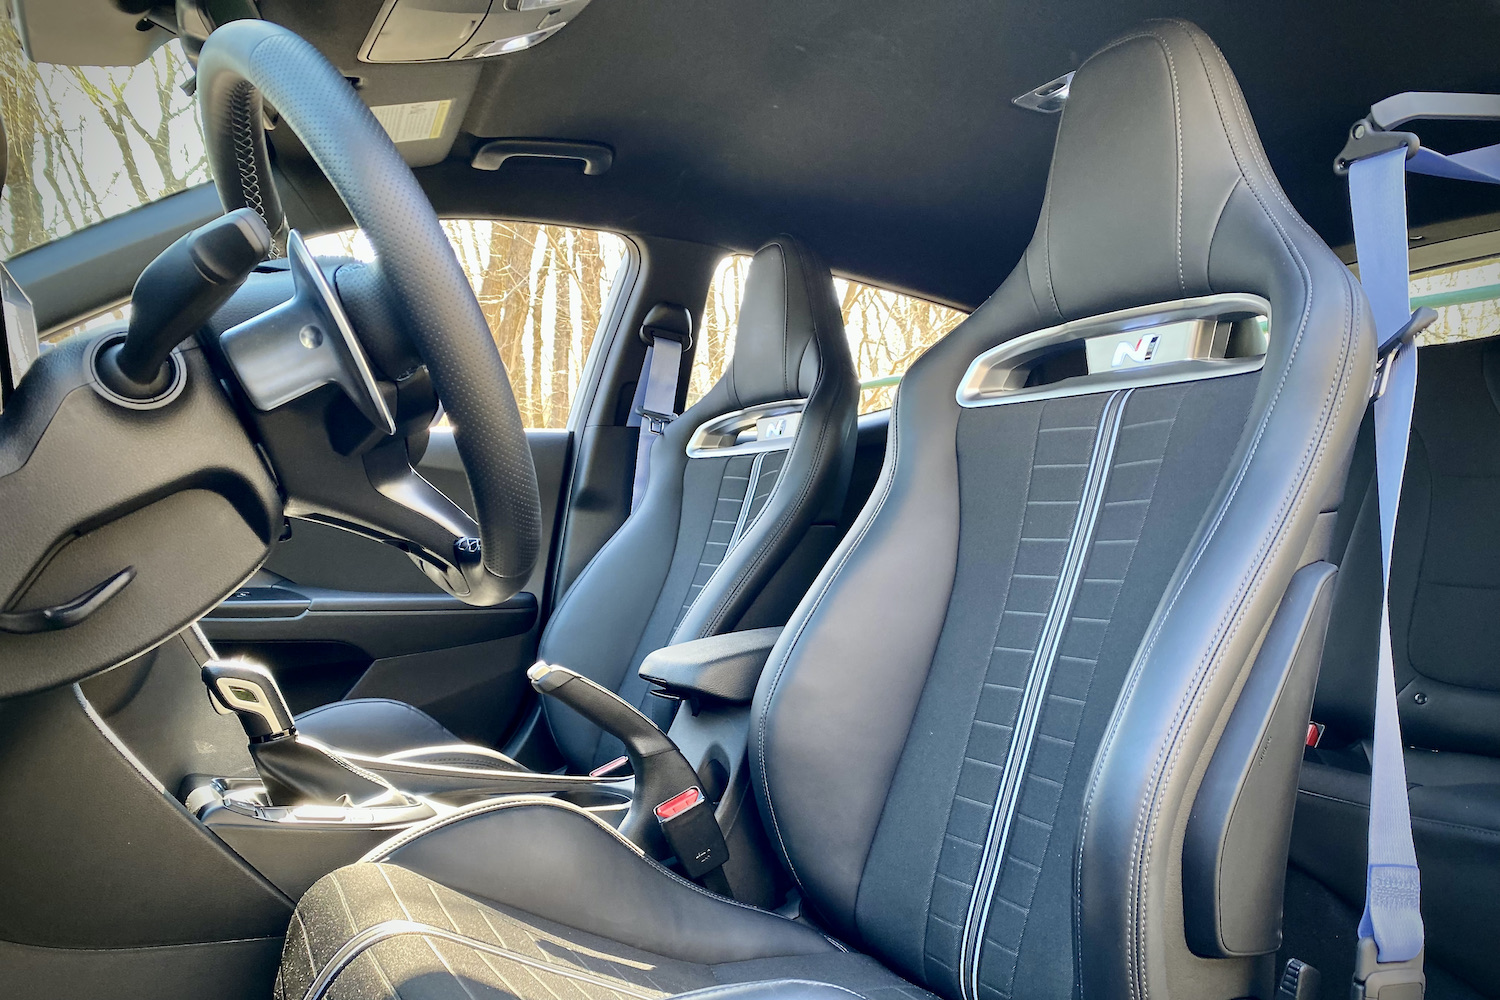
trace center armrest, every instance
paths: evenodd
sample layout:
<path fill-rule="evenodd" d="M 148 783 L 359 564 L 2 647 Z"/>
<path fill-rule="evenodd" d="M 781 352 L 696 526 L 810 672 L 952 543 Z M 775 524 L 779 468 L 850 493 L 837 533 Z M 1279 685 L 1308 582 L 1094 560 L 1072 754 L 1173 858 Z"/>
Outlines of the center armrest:
<path fill-rule="evenodd" d="M 666 696 L 697 701 L 706 700 L 732 704 L 747 704 L 752 701 L 761 672 L 782 630 L 779 626 L 723 634 L 676 644 L 657 649 L 646 657 L 639 668 L 640 676 L 658 688 Z"/>

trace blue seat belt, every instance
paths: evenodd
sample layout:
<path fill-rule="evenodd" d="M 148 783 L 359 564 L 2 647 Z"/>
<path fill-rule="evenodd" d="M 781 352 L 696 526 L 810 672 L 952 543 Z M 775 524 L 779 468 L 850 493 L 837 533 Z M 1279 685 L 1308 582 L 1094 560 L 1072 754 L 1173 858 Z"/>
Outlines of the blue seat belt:
<path fill-rule="evenodd" d="M 649 484 L 651 451 L 670 423 L 676 418 L 675 407 L 683 345 L 681 341 L 664 336 L 653 336 L 646 353 L 627 425 L 640 427 L 631 503 L 632 513 L 639 505 Z"/>
<path fill-rule="evenodd" d="M 1500 184 L 1500 145 L 1447 156 L 1420 147 L 1414 135 L 1378 130 L 1373 116 L 1355 126 L 1345 153 L 1357 150 L 1356 141 L 1374 139 L 1374 150 L 1338 161 L 1341 169 L 1347 169 L 1360 279 L 1372 308 L 1381 351 L 1374 392 L 1376 467 L 1383 578 L 1378 669 L 1372 760 L 1365 907 L 1360 922 L 1354 981 L 1356 1000 L 1421 1000 L 1424 993 L 1424 929 L 1420 907 L 1420 879 L 1414 846 L 1397 703 L 1389 608 L 1392 547 L 1412 419 L 1417 375 L 1414 335 L 1437 318 L 1430 308 L 1411 312 L 1405 174 L 1410 172 Z M 1447 98 L 1451 95 L 1401 95 L 1405 98 Z M 1459 117 L 1438 112 L 1431 117 Z"/>
<path fill-rule="evenodd" d="M 1386 993 L 1389 1000 L 1397 996 L 1382 979 L 1401 978 L 1417 988 L 1411 1000 L 1420 1000 L 1423 994 L 1422 963 L 1424 932 L 1420 910 L 1420 882 L 1412 835 L 1391 643 L 1389 607 L 1391 552 L 1410 429 L 1417 374 L 1417 351 L 1399 337 L 1411 324 L 1405 188 L 1406 150 L 1397 148 L 1350 164 L 1349 185 L 1361 282 L 1371 303 L 1382 351 L 1375 388 L 1374 419 L 1383 580 L 1371 778 L 1365 908 L 1360 921 L 1355 977 L 1361 996 L 1373 999 Z"/>

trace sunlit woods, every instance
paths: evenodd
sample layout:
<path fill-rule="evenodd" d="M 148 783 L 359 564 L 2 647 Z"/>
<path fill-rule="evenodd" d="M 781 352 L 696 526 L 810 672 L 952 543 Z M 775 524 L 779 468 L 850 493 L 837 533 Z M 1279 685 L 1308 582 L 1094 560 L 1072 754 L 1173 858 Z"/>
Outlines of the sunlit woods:
<path fill-rule="evenodd" d="M 963 312 L 856 281 L 835 279 L 835 287 L 860 381 L 867 381 L 904 373 L 913 361 L 965 318 Z M 751 259 L 747 254 L 726 257 L 714 275 L 705 312 L 702 341 L 695 359 L 688 402 L 696 401 L 722 375 L 732 355 L 732 341 L 737 313 Z M 859 412 L 868 413 L 890 407 L 896 387 L 883 385 L 862 391 Z"/>
<path fill-rule="evenodd" d="M 147 62 L 135 67 L 109 68 L 38 65 L 25 58 L 10 20 L 0 17 L 0 106 L 9 142 L 8 180 L 0 209 L 0 248 L 7 257 L 209 178 L 195 102 L 180 89 L 191 74 L 191 68 L 176 42 L 162 47 Z"/>
<path fill-rule="evenodd" d="M 1437 308 L 1438 320 L 1418 336 L 1419 345 L 1450 343 L 1500 335 L 1500 301 L 1493 299 Z M 1484 262 L 1469 263 L 1422 273 L 1413 277 L 1410 291 L 1414 297 L 1500 284 L 1500 262 L 1492 259 Z"/>
<path fill-rule="evenodd" d="M 613 234 L 559 226 L 483 220 L 445 220 L 443 226 L 474 289 L 508 373 L 524 423 L 535 428 L 564 428 L 598 327 L 611 282 L 626 254 L 625 240 Z M 361 233 L 350 231 L 308 241 L 313 253 L 372 259 L 372 251 Z"/>

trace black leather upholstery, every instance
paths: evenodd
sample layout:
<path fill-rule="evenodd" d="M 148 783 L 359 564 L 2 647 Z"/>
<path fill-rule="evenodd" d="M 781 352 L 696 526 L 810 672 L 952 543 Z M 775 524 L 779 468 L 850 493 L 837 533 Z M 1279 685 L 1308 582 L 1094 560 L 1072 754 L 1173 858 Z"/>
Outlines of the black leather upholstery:
<path fill-rule="evenodd" d="M 665 727 L 673 704 L 654 697 L 636 671 L 645 656 L 659 647 L 733 630 L 817 519 L 832 521 L 841 507 L 852 464 L 858 388 L 828 266 L 793 238 L 781 235 L 756 253 L 746 284 L 732 362 L 722 379 L 695 405 L 670 425 L 653 450 L 650 483 L 639 507 L 583 571 L 554 612 L 541 641 L 540 659 L 575 671 L 623 695 Z M 758 403 L 806 398 L 801 425 L 789 450 L 769 453 L 758 463 L 754 455 L 688 457 L 685 446 L 695 430 L 708 420 Z M 353 738 L 362 746 L 403 747 L 438 724 L 395 717 L 401 733 L 358 735 L 365 725 L 381 725 L 394 716 L 390 709 L 353 700 L 327 706 L 298 720 L 304 731 L 336 747 Z M 588 770 L 621 754 L 620 743 L 568 708 L 549 700 L 543 703 L 555 742 L 574 770 Z M 805 580 L 789 582 L 801 593 Z"/>
<path fill-rule="evenodd" d="M 1500 994 L 1500 972 L 1488 958 L 1494 927 L 1500 926 L 1500 526 L 1492 515 L 1500 489 L 1500 339 L 1424 347 L 1419 352 L 1419 380 L 1392 566 L 1391 625 L 1402 734 L 1407 744 L 1407 777 L 1422 886 L 1429 959 L 1487 995 Z M 1356 909 L 1363 904 L 1371 738 L 1378 648 L 1381 575 L 1372 427 L 1367 419 L 1356 451 L 1336 540 L 1343 562 L 1313 716 L 1326 727 L 1320 746 L 1304 762 L 1292 861 Z"/>
<path fill-rule="evenodd" d="M 1188 952 L 1182 928 L 1181 837 L 1195 793 L 1264 631 L 1297 569 L 1319 557 L 1313 529 L 1337 500 L 1373 367 L 1369 311 L 1350 274 L 1289 208 L 1267 166 L 1237 88 L 1214 45 L 1191 24 L 1154 21 L 1108 45 L 1079 68 L 1060 127 L 1049 190 L 1032 248 L 992 299 L 909 370 L 896 401 L 884 474 L 866 508 L 785 629 L 762 676 L 752 711 L 751 772 L 771 841 L 817 922 L 883 965 L 820 952 L 811 937 L 790 941 L 764 923 L 705 942 L 693 887 L 638 879 L 625 859 L 607 860 L 597 822 L 574 814 L 567 832 L 534 814 L 504 842 L 572 841 L 568 855 L 551 862 L 527 851 L 524 876 L 458 832 L 469 819 L 394 847 L 385 861 L 512 910 L 602 935 L 622 960 L 640 948 L 701 964 L 722 984 L 722 937 L 780 954 L 755 966 L 764 993 L 790 998 L 805 988 L 782 979 L 812 979 L 869 996 L 887 989 L 965 999 L 1269 996 L 1272 956 L 1203 960 Z M 963 409 L 954 396 L 965 368 L 984 349 L 1069 318 L 1214 292 L 1258 293 L 1272 304 L 1270 347 L 1261 373 Z M 287 962 L 302 963 L 294 931 Z"/>

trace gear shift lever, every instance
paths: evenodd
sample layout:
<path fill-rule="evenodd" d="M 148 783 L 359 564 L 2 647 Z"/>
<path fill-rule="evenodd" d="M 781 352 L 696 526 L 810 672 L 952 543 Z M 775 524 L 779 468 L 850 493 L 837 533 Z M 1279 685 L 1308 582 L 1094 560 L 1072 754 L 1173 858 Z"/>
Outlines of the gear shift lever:
<path fill-rule="evenodd" d="M 202 676 L 218 703 L 237 715 L 252 744 L 297 735 L 294 719 L 275 680 L 264 666 L 247 660 L 211 660 L 202 669 Z"/>
<path fill-rule="evenodd" d="M 237 715 L 248 738 L 250 752 L 272 805 L 337 804 L 346 799 L 351 803 L 363 804 L 404 796 L 379 777 L 340 757 L 335 751 L 298 737 L 294 718 L 274 678 L 265 667 L 247 660 L 211 660 L 202 667 L 202 677 L 216 704 Z"/>

